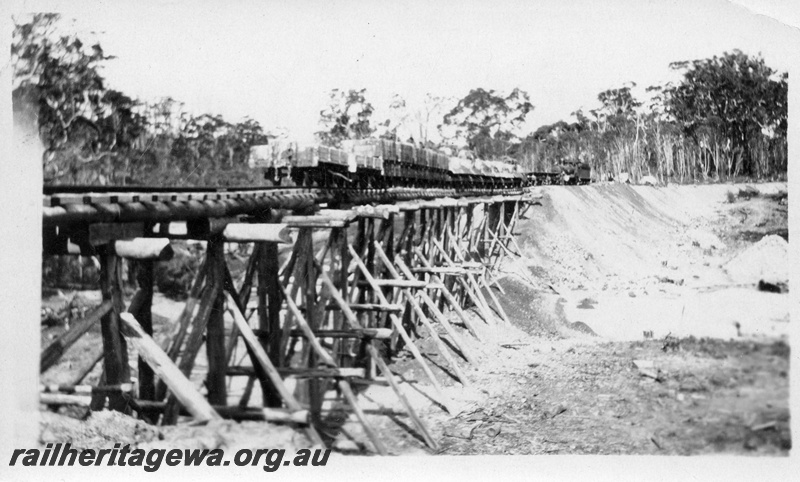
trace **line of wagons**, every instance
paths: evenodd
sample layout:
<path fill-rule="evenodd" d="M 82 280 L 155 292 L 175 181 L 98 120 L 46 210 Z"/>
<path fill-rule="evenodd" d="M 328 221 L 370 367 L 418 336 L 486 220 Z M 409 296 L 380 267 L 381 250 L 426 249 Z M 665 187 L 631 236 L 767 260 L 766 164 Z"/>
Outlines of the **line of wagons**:
<path fill-rule="evenodd" d="M 471 151 L 461 150 L 455 155 L 430 149 L 417 147 L 413 144 L 382 139 L 344 140 L 340 148 L 319 145 L 303 146 L 295 142 L 281 141 L 251 147 L 249 159 L 250 168 L 263 169 L 265 178 L 275 186 L 293 184 L 298 186 L 335 188 L 382 189 L 388 187 L 453 188 L 458 189 L 505 189 L 544 184 L 587 184 L 590 180 L 590 167 L 582 163 L 562 163 L 555 172 L 536 173 L 526 172 L 517 164 L 500 160 L 479 160 Z"/>

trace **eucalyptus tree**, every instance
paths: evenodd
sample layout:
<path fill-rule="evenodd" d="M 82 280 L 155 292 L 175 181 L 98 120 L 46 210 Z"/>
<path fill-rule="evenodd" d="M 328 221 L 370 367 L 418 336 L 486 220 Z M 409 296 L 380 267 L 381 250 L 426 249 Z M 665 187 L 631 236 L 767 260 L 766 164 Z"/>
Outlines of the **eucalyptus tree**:
<path fill-rule="evenodd" d="M 439 128 L 443 138 L 456 145 L 465 146 L 474 151 L 480 157 L 486 158 L 497 157 L 513 154 L 513 149 L 520 143 L 520 134 L 527 116 L 534 108 L 527 93 L 516 87 L 508 96 L 489 89 L 477 88 L 470 91 L 450 112 L 445 115 Z"/>
<path fill-rule="evenodd" d="M 343 140 L 354 139 L 364 139 L 372 136 L 376 130 L 375 126 L 371 124 L 371 118 L 375 108 L 366 99 L 366 89 L 355 90 L 351 89 L 347 91 L 336 89 L 332 89 L 329 94 L 328 105 L 320 113 L 319 123 L 324 129 L 317 132 L 316 136 L 321 143 L 334 147 L 340 147 Z"/>
<path fill-rule="evenodd" d="M 721 135 L 741 162 L 742 174 L 759 175 L 765 166 L 758 165 L 755 153 L 756 147 L 766 141 L 776 140 L 785 145 L 787 129 L 787 114 L 788 74 L 775 71 L 767 65 L 761 56 L 751 57 L 737 49 L 712 58 L 671 63 L 669 68 L 684 73 L 681 82 L 665 89 L 666 109 L 689 137 L 699 141 L 702 135 Z"/>

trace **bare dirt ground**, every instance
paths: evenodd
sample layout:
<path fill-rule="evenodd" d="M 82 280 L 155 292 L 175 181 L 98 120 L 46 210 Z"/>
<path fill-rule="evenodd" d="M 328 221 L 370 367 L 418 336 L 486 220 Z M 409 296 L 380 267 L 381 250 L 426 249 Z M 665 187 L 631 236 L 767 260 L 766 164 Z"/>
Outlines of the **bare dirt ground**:
<path fill-rule="evenodd" d="M 736 454 L 787 455 L 792 443 L 789 428 L 789 317 L 786 183 L 753 185 L 758 195 L 744 185 L 637 187 L 617 184 L 543 188 L 540 202 L 529 209 L 516 229 L 523 257 L 508 260 L 503 267 L 501 300 L 512 324 L 481 325 L 487 344 L 463 335 L 481 361 L 475 368 L 464 364 L 471 382 L 466 388 L 449 377 L 430 340 L 423 339 L 421 349 L 462 411 L 451 417 L 432 401 L 436 397 L 412 358 L 401 355 L 390 365 L 440 445 L 439 454 Z M 129 441 L 142 444 L 210 439 L 205 446 L 263 446 L 271 441 L 299 446 L 308 442 L 270 424 L 268 431 L 226 421 L 225 427 L 193 428 L 134 428 Z M 358 398 L 392 454 L 431 454 L 412 429 L 390 389 L 371 385 Z M 328 433 L 339 451 L 364 454 L 373 452 L 361 428 L 336 399 L 329 400 Z M 84 337 L 42 381 L 63 383 L 99 350 L 99 331 Z M 63 441 L 93 427 L 102 432 L 104 411 L 75 427 L 58 415 L 46 416 L 42 442 Z M 157 341 L 182 306 L 158 295 L 154 309 Z M 63 327 L 43 329 L 43 346 Z M 58 297 L 44 300 L 45 305 L 62 303 Z M 97 293 L 80 293 L 90 302 Z"/>

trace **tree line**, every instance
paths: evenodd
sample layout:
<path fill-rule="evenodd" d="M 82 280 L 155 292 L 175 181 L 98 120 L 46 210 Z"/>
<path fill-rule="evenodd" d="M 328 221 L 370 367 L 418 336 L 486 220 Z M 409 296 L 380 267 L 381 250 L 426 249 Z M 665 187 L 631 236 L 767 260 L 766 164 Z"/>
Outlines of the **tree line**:
<path fill-rule="evenodd" d="M 708 59 L 674 62 L 668 67 L 683 74 L 680 82 L 648 87 L 649 97 L 645 103 L 633 95 L 634 82 L 598 93 L 598 107 L 586 111 L 579 109 L 571 114 L 571 119 L 544 125 L 527 135 L 520 134 L 527 117 L 535 109 L 527 92 L 515 88 L 509 95 L 481 88 L 474 89 L 457 101 L 428 95 L 422 108 L 410 113 L 404 100 L 397 95 L 389 107 L 391 112 L 388 120 L 372 123 L 372 116 L 375 110 L 367 99 L 365 90 L 332 91 L 330 105 L 320 113 L 323 129 L 316 135 L 321 142 L 338 147 L 342 140 L 372 137 L 409 141 L 430 148 L 470 149 L 480 158 L 505 160 L 519 164 L 529 171 L 546 172 L 565 162 L 581 162 L 591 165 L 594 180 L 608 180 L 627 172 L 634 180 L 649 174 L 664 182 L 724 181 L 740 178 L 765 179 L 785 179 L 787 171 L 787 114 L 788 74 L 775 71 L 759 56 L 752 57 L 736 49 Z M 419 137 L 399 138 L 400 126 L 410 133 L 419 128 Z M 429 134 L 435 124 L 439 139 L 433 142 Z M 448 110 L 443 108 L 448 102 L 456 104 Z"/>
<path fill-rule="evenodd" d="M 181 102 L 170 97 L 148 102 L 142 102 L 108 86 L 101 72 L 104 63 L 113 59 L 98 42 L 87 42 L 62 27 L 58 13 L 37 13 L 22 20 L 15 19 L 11 50 L 14 70 L 12 96 L 15 112 L 26 104 L 32 105 L 38 115 L 39 132 L 45 151 L 42 159 L 45 184 L 150 185 L 236 185 L 258 183 L 261 177 L 246 168 L 250 146 L 266 143 L 277 135 L 267 131 L 256 121 L 248 118 L 233 123 L 216 114 L 189 114 Z"/>
<path fill-rule="evenodd" d="M 528 116 L 535 108 L 528 93 L 518 88 L 508 94 L 485 88 L 473 89 L 460 99 L 429 94 L 413 108 L 398 94 L 390 101 L 385 119 L 379 119 L 365 89 L 333 89 L 320 113 L 318 142 L 337 147 L 343 140 L 375 137 L 406 141 L 429 148 L 470 149 L 480 158 L 505 159 L 532 171 L 548 171 L 561 162 L 588 162 L 596 179 L 609 179 L 627 171 L 634 179 L 649 174 L 665 182 L 685 182 L 746 177 L 762 179 L 785 178 L 787 170 L 787 105 L 788 75 L 769 68 L 762 58 L 734 50 L 712 58 L 670 63 L 669 67 L 681 74 L 680 81 L 647 88 L 648 100 L 636 99 L 633 82 L 597 94 L 597 108 L 572 112 L 571 117 L 523 134 Z M 190 114 L 182 103 L 172 97 L 144 103 L 108 86 L 101 69 L 111 59 L 98 42 L 89 42 L 61 29 L 58 14 L 42 13 L 15 20 L 11 52 L 14 69 L 12 99 L 16 107 L 26 102 L 35 106 L 45 153 L 42 160 L 47 184 L 172 185 L 259 185 L 263 180 L 246 166 L 250 146 L 267 143 L 287 133 L 266 130 L 255 120 L 246 118 L 235 123 L 215 114 Z"/>
<path fill-rule="evenodd" d="M 588 111 L 576 110 L 573 122 L 558 122 L 538 129 L 521 143 L 519 159 L 528 167 L 542 169 L 558 159 L 579 160 L 590 164 L 596 178 L 601 179 L 628 172 L 636 179 L 644 175 L 652 175 L 665 182 L 725 181 L 744 177 L 756 179 L 785 179 L 788 167 L 787 140 L 788 74 L 777 72 L 766 65 L 762 57 L 752 57 L 736 50 L 707 59 L 675 62 L 669 66 L 683 75 L 680 82 L 648 87 L 651 97 L 645 106 L 631 94 L 633 83 L 598 94 L 599 108 Z"/>

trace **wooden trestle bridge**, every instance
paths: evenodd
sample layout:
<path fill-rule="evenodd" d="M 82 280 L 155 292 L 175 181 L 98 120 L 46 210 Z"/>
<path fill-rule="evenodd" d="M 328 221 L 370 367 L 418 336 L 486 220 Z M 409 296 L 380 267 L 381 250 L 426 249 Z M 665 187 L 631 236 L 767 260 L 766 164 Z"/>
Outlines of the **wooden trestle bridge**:
<path fill-rule="evenodd" d="M 153 423 L 174 424 L 182 414 L 201 422 L 219 418 L 257 419 L 300 426 L 315 444 L 325 444 L 320 434 L 324 395 L 333 389 L 355 413 L 376 453 L 386 454 L 388 450 L 359 407 L 357 393 L 365 384 L 378 383 L 390 386 L 406 410 L 414 428 L 432 450 L 438 446 L 386 364 L 397 350 L 408 349 L 427 380 L 440 407 L 451 413 L 457 410 L 417 346 L 416 333 L 429 335 L 452 374 L 465 386 L 471 384 L 462 367 L 479 361 L 462 337 L 474 337 L 481 342 L 492 325 L 509 322 L 494 292 L 494 270 L 505 255 L 519 255 L 512 231 L 532 194 L 521 191 L 459 193 L 445 190 L 394 189 L 379 191 L 331 191 L 315 189 L 183 190 L 94 191 L 51 188 L 44 196 L 43 228 L 44 254 L 92 255 L 100 257 L 102 302 L 42 351 L 40 373 L 50 369 L 78 338 L 99 321 L 103 340 L 102 375 L 96 387 L 81 385 L 89 370 L 76 374 L 71 384 L 42 388 L 41 402 L 49 405 L 80 404 L 132 413 Z M 205 259 L 196 274 L 188 299 L 165 344 L 154 341 L 151 309 L 155 264 L 171 258 L 171 239 L 206 240 Z M 254 243 L 244 273 L 235 280 L 226 263 L 224 243 Z M 123 258 L 134 261 L 138 290 L 127 307 L 123 300 L 121 268 Z M 207 359 L 204 396 L 189 379 L 203 345 Z M 248 377 L 245 391 L 238 404 L 229 405 L 228 377 Z M 247 407 L 254 387 L 260 385 L 263 407 Z M 136 348 L 138 363 L 129 364 L 128 344 Z M 247 354 L 245 366 L 236 366 L 236 351 Z M 287 376 L 297 380 L 292 391 L 285 384 Z M 479 316 L 467 316 L 466 309 L 473 309 Z M 76 396 L 80 389 L 92 395 Z"/>

